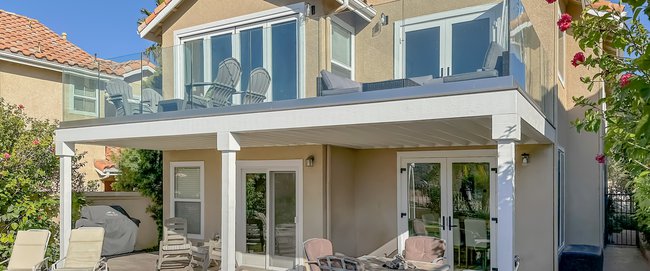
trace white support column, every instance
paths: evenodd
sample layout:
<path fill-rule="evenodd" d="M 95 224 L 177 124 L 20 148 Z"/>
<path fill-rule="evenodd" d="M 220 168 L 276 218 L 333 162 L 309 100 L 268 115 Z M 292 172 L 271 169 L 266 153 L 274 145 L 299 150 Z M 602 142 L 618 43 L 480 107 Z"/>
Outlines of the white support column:
<path fill-rule="evenodd" d="M 235 259 L 236 255 L 235 251 L 236 247 L 236 213 L 237 209 L 236 202 L 236 153 L 240 150 L 240 146 L 237 140 L 233 134 L 229 132 L 217 132 L 217 148 L 221 153 L 221 165 L 222 197 L 222 228 L 221 226 L 222 253 L 221 270 L 226 271 L 235 271 L 236 260 Z"/>
<path fill-rule="evenodd" d="M 56 142 L 56 155 L 59 156 L 60 162 L 60 172 L 59 189 L 60 211 L 59 216 L 60 220 L 59 224 L 60 228 L 60 259 L 62 259 L 66 256 L 72 224 L 71 212 L 72 206 L 72 158 L 75 154 L 74 151 L 75 145 L 72 143 L 60 142 Z"/>
<path fill-rule="evenodd" d="M 521 139 L 521 118 L 515 114 L 508 114 L 506 115 L 496 115 L 492 117 L 492 131 L 493 137 L 497 142 L 497 155 L 498 171 L 496 192 L 497 196 L 497 265 L 499 271 L 514 271 L 515 264 L 514 261 L 515 253 L 514 249 L 515 235 L 515 161 L 515 142 Z"/>

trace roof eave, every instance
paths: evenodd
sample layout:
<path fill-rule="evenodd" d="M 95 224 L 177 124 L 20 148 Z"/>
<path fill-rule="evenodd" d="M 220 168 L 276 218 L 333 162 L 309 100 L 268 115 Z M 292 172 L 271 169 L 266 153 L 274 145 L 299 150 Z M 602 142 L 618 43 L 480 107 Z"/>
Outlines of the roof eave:
<path fill-rule="evenodd" d="M 139 33 L 140 37 L 145 39 L 154 40 L 155 36 L 150 34 L 161 21 L 165 19 L 169 14 L 173 12 L 176 8 L 183 0 L 171 0 L 167 5 L 158 12 L 152 20 L 147 23 L 146 19 L 142 24 L 146 25 L 142 28 L 141 30 L 139 26 Z"/>
<path fill-rule="evenodd" d="M 343 5 L 347 2 L 348 2 L 348 9 L 349 9 L 358 15 L 365 20 L 369 22 L 377 15 L 377 13 L 375 9 L 361 0 L 335 0 L 339 3 Z"/>

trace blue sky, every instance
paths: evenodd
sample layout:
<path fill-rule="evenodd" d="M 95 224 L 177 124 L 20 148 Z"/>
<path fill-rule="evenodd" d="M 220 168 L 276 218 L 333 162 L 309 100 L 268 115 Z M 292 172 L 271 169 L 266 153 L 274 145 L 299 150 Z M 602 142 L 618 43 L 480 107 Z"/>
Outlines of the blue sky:
<path fill-rule="evenodd" d="M 144 51 L 152 42 L 140 38 L 137 32 L 137 19 L 144 16 L 139 11 L 142 7 L 152 10 L 155 6 L 154 0 L 0 0 L 0 9 L 15 13 L 36 19 L 57 33 L 67 32 L 69 40 L 88 52 L 92 54 L 97 53 L 98 57 L 105 58 L 111 58 Z"/>

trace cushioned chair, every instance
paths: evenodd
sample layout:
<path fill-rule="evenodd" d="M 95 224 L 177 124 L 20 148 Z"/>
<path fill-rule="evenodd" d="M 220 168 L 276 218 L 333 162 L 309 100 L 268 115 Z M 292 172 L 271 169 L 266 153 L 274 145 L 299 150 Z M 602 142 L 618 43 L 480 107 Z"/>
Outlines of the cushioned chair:
<path fill-rule="evenodd" d="M 45 255 L 50 236 L 50 232 L 46 230 L 29 230 L 27 231 L 18 231 L 14 244 L 11 251 L 10 258 L 1 262 L 0 264 L 4 264 L 8 262 L 7 270 L 11 271 L 14 270 L 30 270 L 34 271 L 39 270 L 47 270 L 47 259 Z"/>
<path fill-rule="evenodd" d="M 321 83 L 320 96 L 326 96 L 342 94 L 361 92 L 363 88 L 362 83 L 346 78 L 324 70 L 320 71 L 321 77 Z"/>
<path fill-rule="evenodd" d="M 462 73 L 449 76 L 443 77 L 443 82 L 454 82 L 477 79 L 495 77 L 499 76 L 499 69 L 502 62 L 502 57 L 504 50 L 499 44 L 495 42 L 491 42 L 485 56 L 482 68 L 474 72 Z"/>
<path fill-rule="evenodd" d="M 405 248 L 403 254 L 404 258 L 409 261 L 431 262 L 436 263 L 441 262 L 445 260 L 444 256 L 446 248 L 446 242 L 443 240 L 435 237 L 421 236 L 414 236 L 406 239 L 405 244 Z"/>
<path fill-rule="evenodd" d="M 342 254 L 333 252 L 332 244 L 329 240 L 320 238 L 312 238 L 303 243 L 304 248 L 307 259 L 307 264 L 309 264 L 311 271 L 327 271 L 320 267 L 324 267 L 329 270 L 333 269 L 344 270 L 360 270 L 361 268 L 360 263 L 354 258 L 348 257 Z"/>

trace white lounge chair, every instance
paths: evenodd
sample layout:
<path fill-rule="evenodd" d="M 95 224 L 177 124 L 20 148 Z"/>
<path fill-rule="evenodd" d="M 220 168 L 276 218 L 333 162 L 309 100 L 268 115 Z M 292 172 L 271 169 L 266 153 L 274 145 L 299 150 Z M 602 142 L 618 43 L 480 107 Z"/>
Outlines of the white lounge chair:
<path fill-rule="evenodd" d="M 163 239 L 159 244 L 159 258 L 157 262 L 157 269 L 160 270 L 164 262 L 174 262 L 185 261 L 189 264 L 192 258 L 192 246 L 187 237 L 187 223 L 186 219 L 177 217 L 164 220 L 163 231 Z"/>
<path fill-rule="evenodd" d="M 34 271 L 39 270 L 47 270 L 47 263 L 48 259 L 45 255 L 50 236 L 50 232 L 46 230 L 29 230 L 27 231 L 18 231 L 11 253 L 10 258 L 1 262 L 0 264 L 4 264 L 8 262 L 7 270 L 11 271 L 14 270 L 30 270 Z"/>
<path fill-rule="evenodd" d="M 84 227 L 71 230 L 69 245 L 68 245 L 66 257 L 54 263 L 52 270 L 63 271 L 104 271 L 108 270 L 106 261 L 101 255 L 104 237 L 104 229 L 100 227 Z"/>

